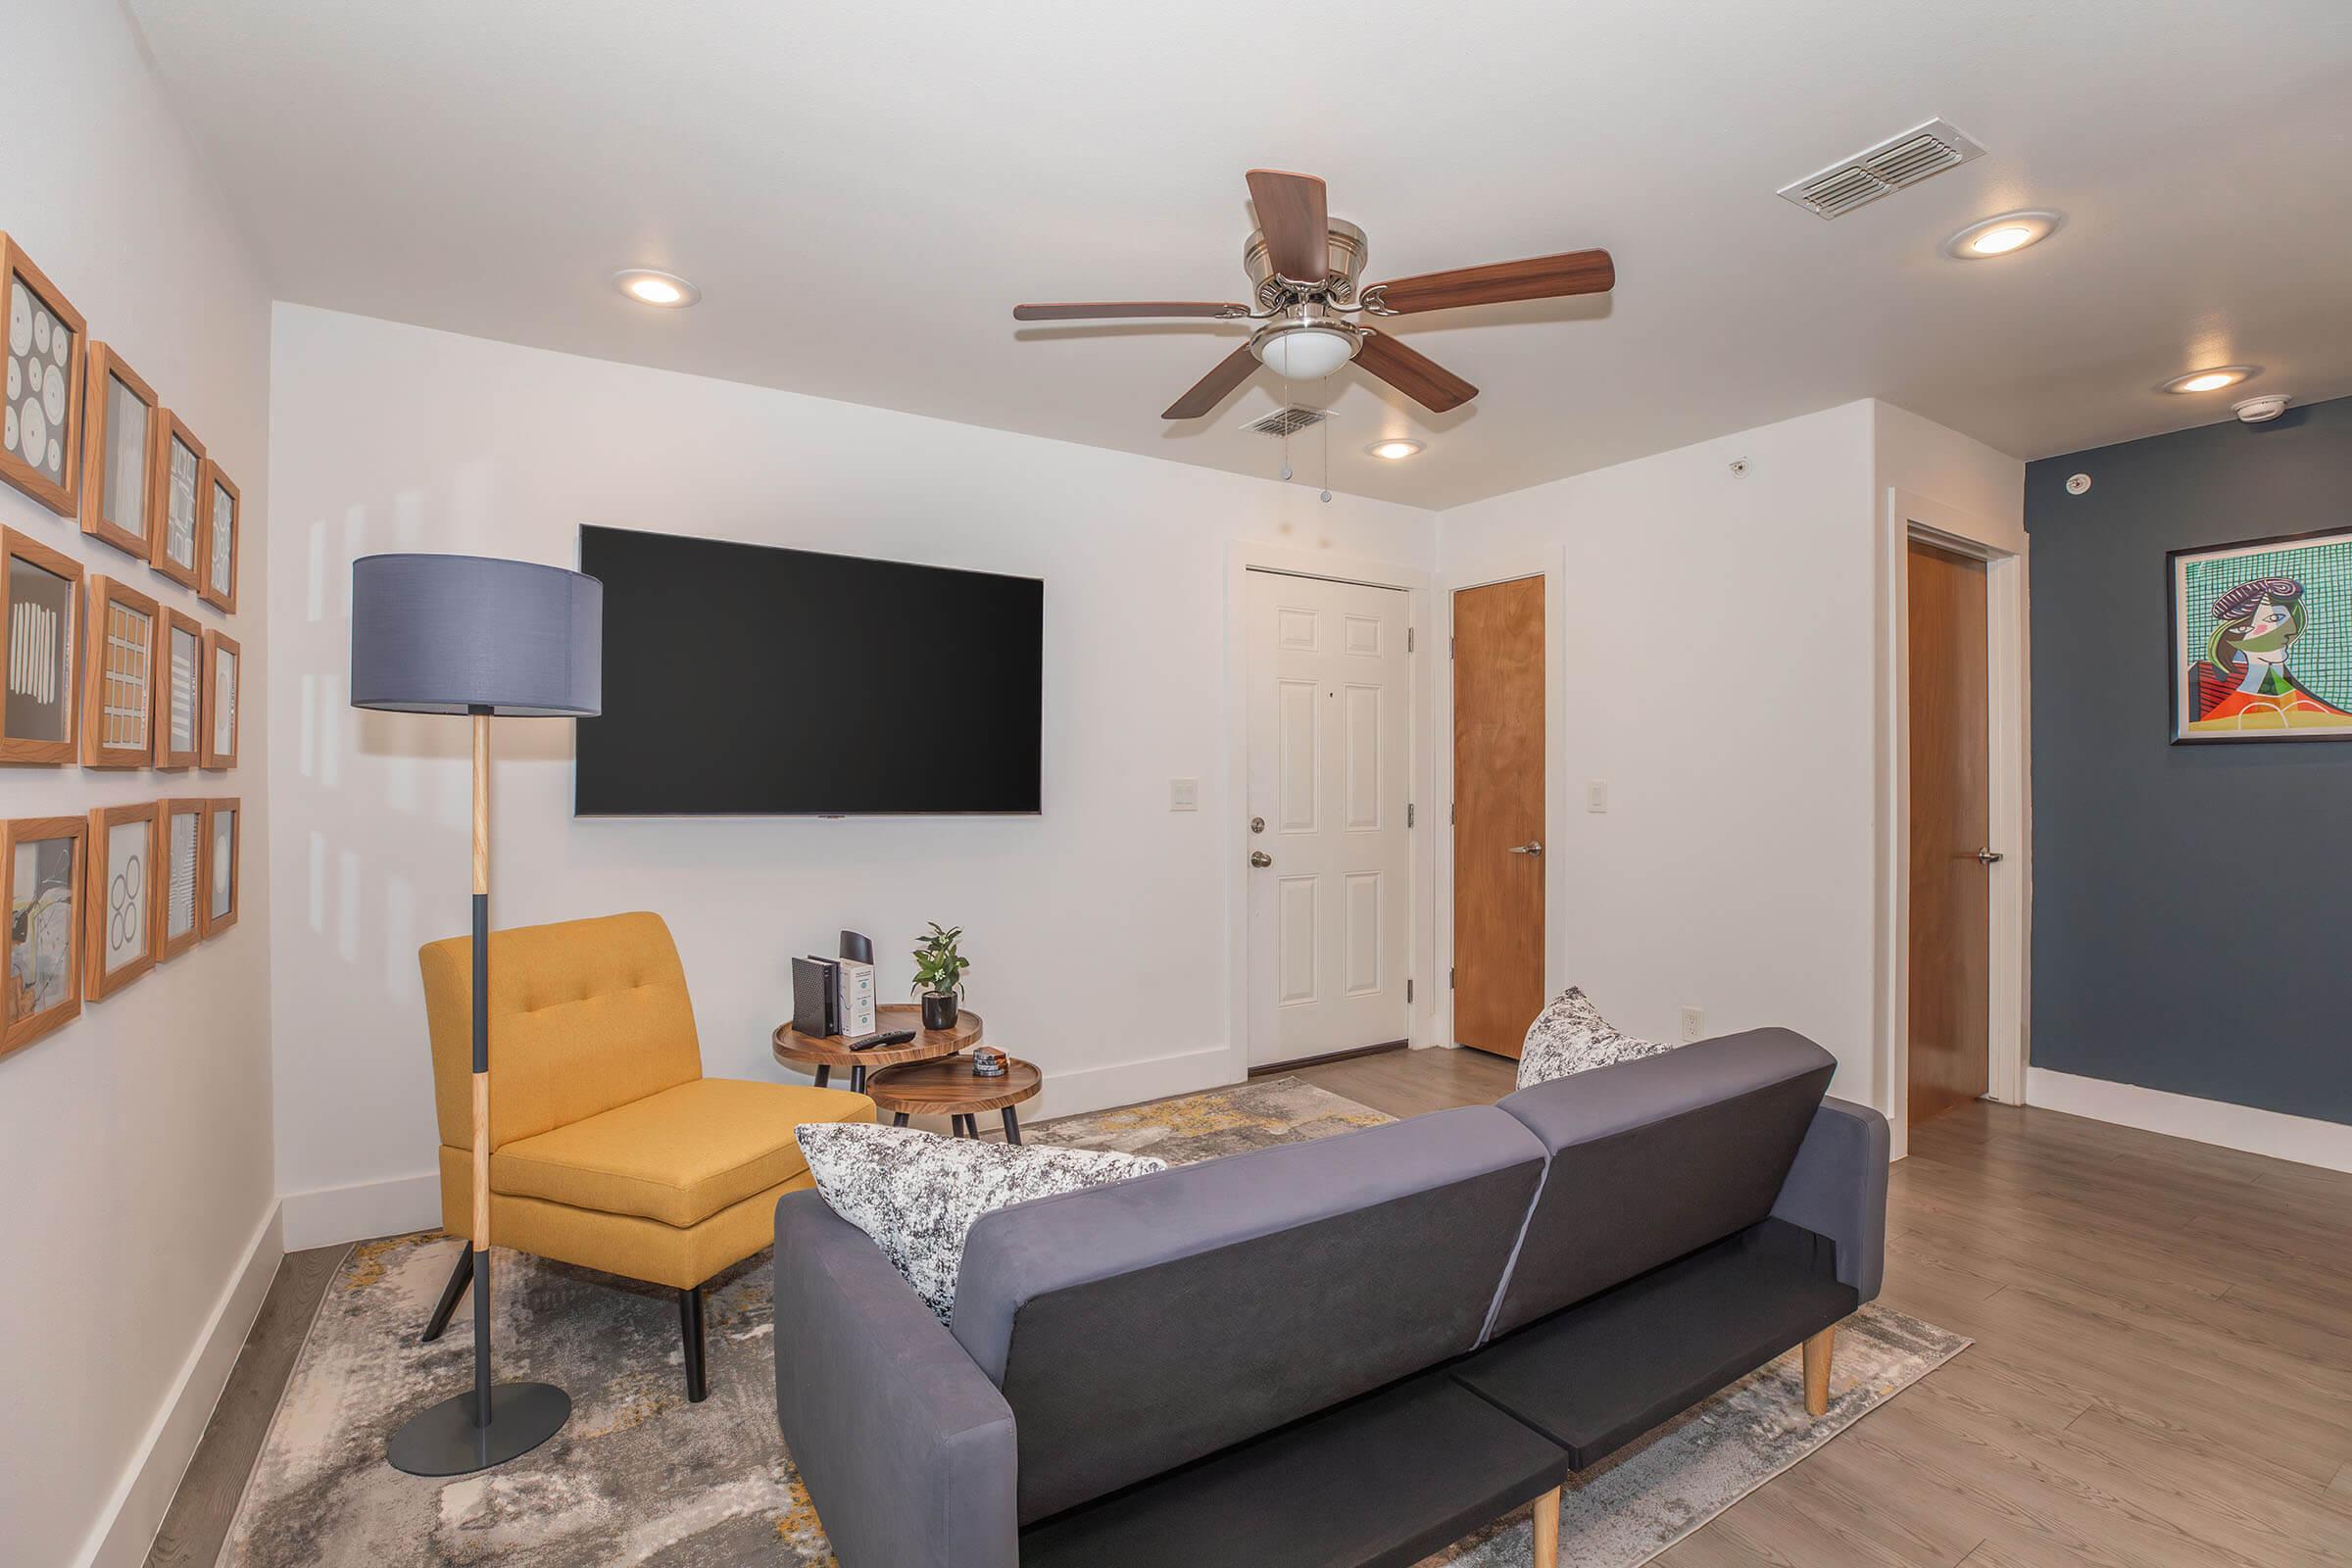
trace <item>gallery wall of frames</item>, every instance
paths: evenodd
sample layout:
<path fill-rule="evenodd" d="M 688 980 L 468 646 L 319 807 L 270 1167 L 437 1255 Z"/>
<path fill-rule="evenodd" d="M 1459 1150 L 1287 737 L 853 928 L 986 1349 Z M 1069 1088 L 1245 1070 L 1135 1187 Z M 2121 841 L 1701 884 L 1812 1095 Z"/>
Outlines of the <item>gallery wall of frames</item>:
<path fill-rule="evenodd" d="M 116 553 L 85 563 L 34 536 L 0 525 L 0 765 L 155 772 L 158 800 L 94 807 L 84 814 L 0 819 L 0 867 L 8 877 L 10 916 L 0 1055 L 48 1034 L 199 943 L 226 932 L 237 920 L 242 844 L 240 798 L 214 792 L 237 766 L 243 668 L 240 644 L 225 628 L 237 607 L 242 495 L 220 460 L 112 345 L 96 339 L 64 291 L 0 231 L 0 288 L 7 306 L 6 405 L 0 416 L 0 477 Z"/>

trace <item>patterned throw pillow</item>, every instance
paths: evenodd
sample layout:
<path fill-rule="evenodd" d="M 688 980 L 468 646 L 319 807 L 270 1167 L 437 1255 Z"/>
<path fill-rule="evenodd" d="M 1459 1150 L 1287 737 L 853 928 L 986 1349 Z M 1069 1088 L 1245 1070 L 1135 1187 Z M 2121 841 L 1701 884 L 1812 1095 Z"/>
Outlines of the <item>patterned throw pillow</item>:
<path fill-rule="evenodd" d="M 1517 1073 L 1517 1087 L 1522 1089 L 1592 1068 L 1634 1060 L 1670 1050 L 1672 1046 L 1627 1036 L 1609 1025 L 1580 988 L 1570 986 L 1540 1014 L 1527 1031 Z"/>
<path fill-rule="evenodd" d="M 867 1233 L 945 1325 L 951 1319 L 966 1234 L 981 1214 L 1029 1200 L 1100 1186 L 1167 1169 L 1162 1159 L 1126 1153 L 977 1141 L 864 1123 L 808 1123 L 796 1131 L 819 1195 L 840 1217 Z"/>

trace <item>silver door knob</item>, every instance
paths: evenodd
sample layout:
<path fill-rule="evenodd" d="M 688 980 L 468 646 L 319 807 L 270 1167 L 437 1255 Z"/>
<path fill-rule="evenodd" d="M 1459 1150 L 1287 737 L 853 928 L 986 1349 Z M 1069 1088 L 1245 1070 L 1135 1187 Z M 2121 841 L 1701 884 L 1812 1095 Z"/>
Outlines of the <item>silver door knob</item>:
<path fill-rule="evenodd" d="M 1544 848 L 1540 840 L 1531 840 L 1526 844 L 1508 848 L 1506 853 L 1536 857 L 1540 857 L 1544 852 Z"/>
<path fill-rule="evenodd" d="M 1253 816 L 1250 820 L 1250 831 L 1254 834 L 1264 833 L 1265 821 L 1262 816 Z"/>
<path fill-rule="evenodd" d="M 1270 855 L 1262 851 L 1253 851 L 1250 858 L 1250 864 L 1254 867 L 1262 868 L 1270 866 L 1273 862 Z"/>
<path fill-rule="evenodd" d="M 1994 851 L 1987 847 L 1976 851 L 1976 858 L 1984 864 L 1988 866 L 1999 861 L 2004 858 L 2001 852 Z"/>

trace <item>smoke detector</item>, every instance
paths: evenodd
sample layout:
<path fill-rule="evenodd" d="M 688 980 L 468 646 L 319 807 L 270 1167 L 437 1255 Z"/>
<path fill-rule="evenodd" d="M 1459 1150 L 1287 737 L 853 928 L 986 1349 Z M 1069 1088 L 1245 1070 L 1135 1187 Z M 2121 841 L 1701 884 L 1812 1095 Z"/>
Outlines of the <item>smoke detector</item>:
<path fill-rule="evenodd" d="M 2251 424 L 2269 421 L 2281 416 L 2291 402 L 2289 396 L 2284 394 L 2267 394 L 2241 400 L 2233 405 L 2233 411 L 2240 421 Z"/>
<path fill-rule="evenodd" d="M 1947 122 L 1936 118 L 1836 163 L 1778 190 L 1783 198 L 1826 220 L 1834 220 L 1877 200 L 1984 155 L 1984 148 Z"/>

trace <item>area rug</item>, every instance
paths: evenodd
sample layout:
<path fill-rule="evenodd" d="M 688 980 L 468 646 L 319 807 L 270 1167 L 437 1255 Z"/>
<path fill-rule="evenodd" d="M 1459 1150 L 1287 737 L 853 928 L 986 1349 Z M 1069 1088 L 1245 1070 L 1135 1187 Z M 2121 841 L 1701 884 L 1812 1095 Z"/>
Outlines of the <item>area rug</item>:
<path fill-rule="evenodd" d="M 355 1247 L 324 1293 L 219 1559 L 249 1568 L 351 1564 L 366 1568 L 489 1564 L 555 1568 L 630 1564 L 690 1568 L 751 1563 L 814 1568 L 835 1563 L 820 1524 L 775 1428 L 767 1254 L 748 1260 L 706 1289 L 709 1399 L 686 1402 L 673 1294 L 496 1249 L 493 1255 L 499 1378 L 556 1382 L 574 1399 L 571 1421 L 542 1448 L 491 1473 L 446 1480 L 403 1476 L 383 1462 L 384 1438 L 411 1413 L 468 1384 L 472 1348 L 465 1312 L 436 1346 L 416 1340 L 462 1243 L 427 1231 Z M 1574 1479 L 1564 1506 L 1563 1560 L 1593 1568 L 1639 1564 L 1966 1346 L 1967 1340 L 1872 1307 L 1840 1329 L 1832 1416 L 1818 1424 L 1803 1420 L 1793 1357 L 1761 1370 L 1604 1465 Z M 1039 1123 L 1024 1130 L 1031 1141 L 1152 1152 L 1175 1164 L 1334 1135 L 1393 1118 L 1295 1078 L 1274 1078 L 1132 1107 Z M 1431 1558 L 1429 1563 L 1495 1568 L 1531 1560 L 1525 1509 Z"/>

